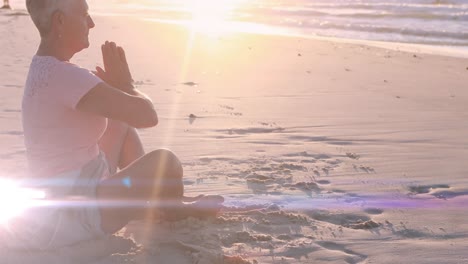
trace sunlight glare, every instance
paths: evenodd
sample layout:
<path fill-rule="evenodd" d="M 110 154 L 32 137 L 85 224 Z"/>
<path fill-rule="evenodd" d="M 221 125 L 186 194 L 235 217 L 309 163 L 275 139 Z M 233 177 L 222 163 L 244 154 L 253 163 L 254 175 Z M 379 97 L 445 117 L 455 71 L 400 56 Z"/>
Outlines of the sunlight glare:
<path fill-rule="evenodd" d="M 223 32 L 229 21 L 232 17 L 232 13 L 234 9 L 240 7 L 242 3 L 247 0 L 191 0 L 185 2 L 185 6 L 192 15 L 192 19 L 191 24 L 192 30 L 199 32 L 208 33 L 218 33 Z"/>
<path fill-rule="evenodd" d="M 25 210 L 35 205 L 35 202 L 40 199 L 44 199 L 46 194 L 42 191 L 24 188 L 18 187 L 13 181 L 7 180 L 0 180 L 0 224 L 6 222 L 10 219 L 21 214 Z"/>

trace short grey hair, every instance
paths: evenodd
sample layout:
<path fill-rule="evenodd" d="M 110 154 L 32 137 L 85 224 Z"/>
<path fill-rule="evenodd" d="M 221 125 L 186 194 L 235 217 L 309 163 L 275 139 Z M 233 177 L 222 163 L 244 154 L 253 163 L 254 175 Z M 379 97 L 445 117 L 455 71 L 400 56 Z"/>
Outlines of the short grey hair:
<path fill-rule="evenodd" d="M 51 27 L 51 19 L 54 12 L 58 10 L 65 12 L 67 11 L 71 3 L 77 0 L 27 0 L 26 3 L 27 9 L 30 16 L 40 33 L 41 37 L 47 36 L 49 34 Z"/>

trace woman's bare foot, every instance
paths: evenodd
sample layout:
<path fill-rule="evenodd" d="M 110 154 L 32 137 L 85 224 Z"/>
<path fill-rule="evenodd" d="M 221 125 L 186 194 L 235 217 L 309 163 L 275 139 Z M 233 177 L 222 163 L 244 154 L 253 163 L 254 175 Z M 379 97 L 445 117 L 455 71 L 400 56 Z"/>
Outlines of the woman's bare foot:
<path fill-rule="evenodd" d="M 189 218 L 190 217 L 201 219 L 205 219 L 213 217 L 216 217 L 222 207 L 222 203 L 224 202 L 224 197 L 217 195 L 200 195 L 196 197 L 184 197 L 180 203 L 169 208 L 163 209 L 162 214 L 162 219 L 169 221 L 177 221 Z"/>

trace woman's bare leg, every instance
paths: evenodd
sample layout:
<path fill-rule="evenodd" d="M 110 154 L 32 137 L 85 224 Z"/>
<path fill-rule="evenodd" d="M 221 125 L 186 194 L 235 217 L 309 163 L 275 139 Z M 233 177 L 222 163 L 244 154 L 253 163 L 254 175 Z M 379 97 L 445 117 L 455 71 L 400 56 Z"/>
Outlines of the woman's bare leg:
<path fill-rule="evenodd" d="M 109 166 L 109 170 L 111 175 L 115 174 L 119 168 L 122 169 L 126 167 L 134 161 L 143 156 L 145 152 L 138 134 L 135 128 L 131 127 L 125 123 L 118 121 L 109 119 L 107 128 L 99 142 L 99 147 L 105 154 Z"/>
<path fill-rule="evenodd" d="M 112 176 L 101 183 L 98 187 L 98 199 L 101 205 L 101 211 L 102 229 L 108 233 L 114 233 L 123 227 L 130 221 L 153 217 L 155 212 L 165 211 L 168 219 L 177 219 L 189 216 L 202 216 L 209 212 L 218 210 L 223 199 L 218 197 L 213 200 L 207 199 L 203 200 L 199 197 L 190 199 L 183 198 L 183 171 L 180 161 L 171 151 L 162 149 L 151 152 L 145 155 L 144 150 L 136 130 L 121 122 L 109 120 L 108 127 L 99 144 L 101 150 L 105 152 Z M 185 206 L 181 201 L 194 202 L 194 204 Z M 122 169 L 116 173 L 118 168 Z"/>
<path fill-rule="evenodd" d="M 140 219 L 152 216 L 148 213 L 155 211 L 148 207 L 147 201 L 157 201 L 167 203 L 176 203 L 182 201 L 183 191 L 183 184 L 182 180 L 183 172 L 180 162 L 176 156 L 168 150 L 161 149 L 149 153 L 140 158 L 116 174 L 100 183 L 97 190 L 97 196 L 100 203 L 101 217 L 101 225 L 103 230 L 108 233 L 116 232 L 132 220 Z"/>
<path fill-rule="evenodd" d="M 136 129 L 132 127 L 128 127 L 127 132 L 122 149 L 120 156 L 119 163 L 119 168 L 121 169 L 125 168 L 133 162 L 144 155 L 145 153 L 142 143 Z"/>

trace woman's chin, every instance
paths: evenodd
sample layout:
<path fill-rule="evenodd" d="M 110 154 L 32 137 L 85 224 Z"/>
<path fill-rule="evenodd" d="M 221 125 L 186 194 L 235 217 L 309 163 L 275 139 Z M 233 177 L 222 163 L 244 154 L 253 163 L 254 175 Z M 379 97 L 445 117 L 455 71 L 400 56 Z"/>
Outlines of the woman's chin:
<path fill-rule="evenodd" d="M 76 44 L 72 46 L 74 46 L 73 50 L 73 54 L 79 53 L 81 51 L 85 49 L 89 48 L 90 44 L 89 42 L 86 42 L 82 43 L 78 45 Z"/>

